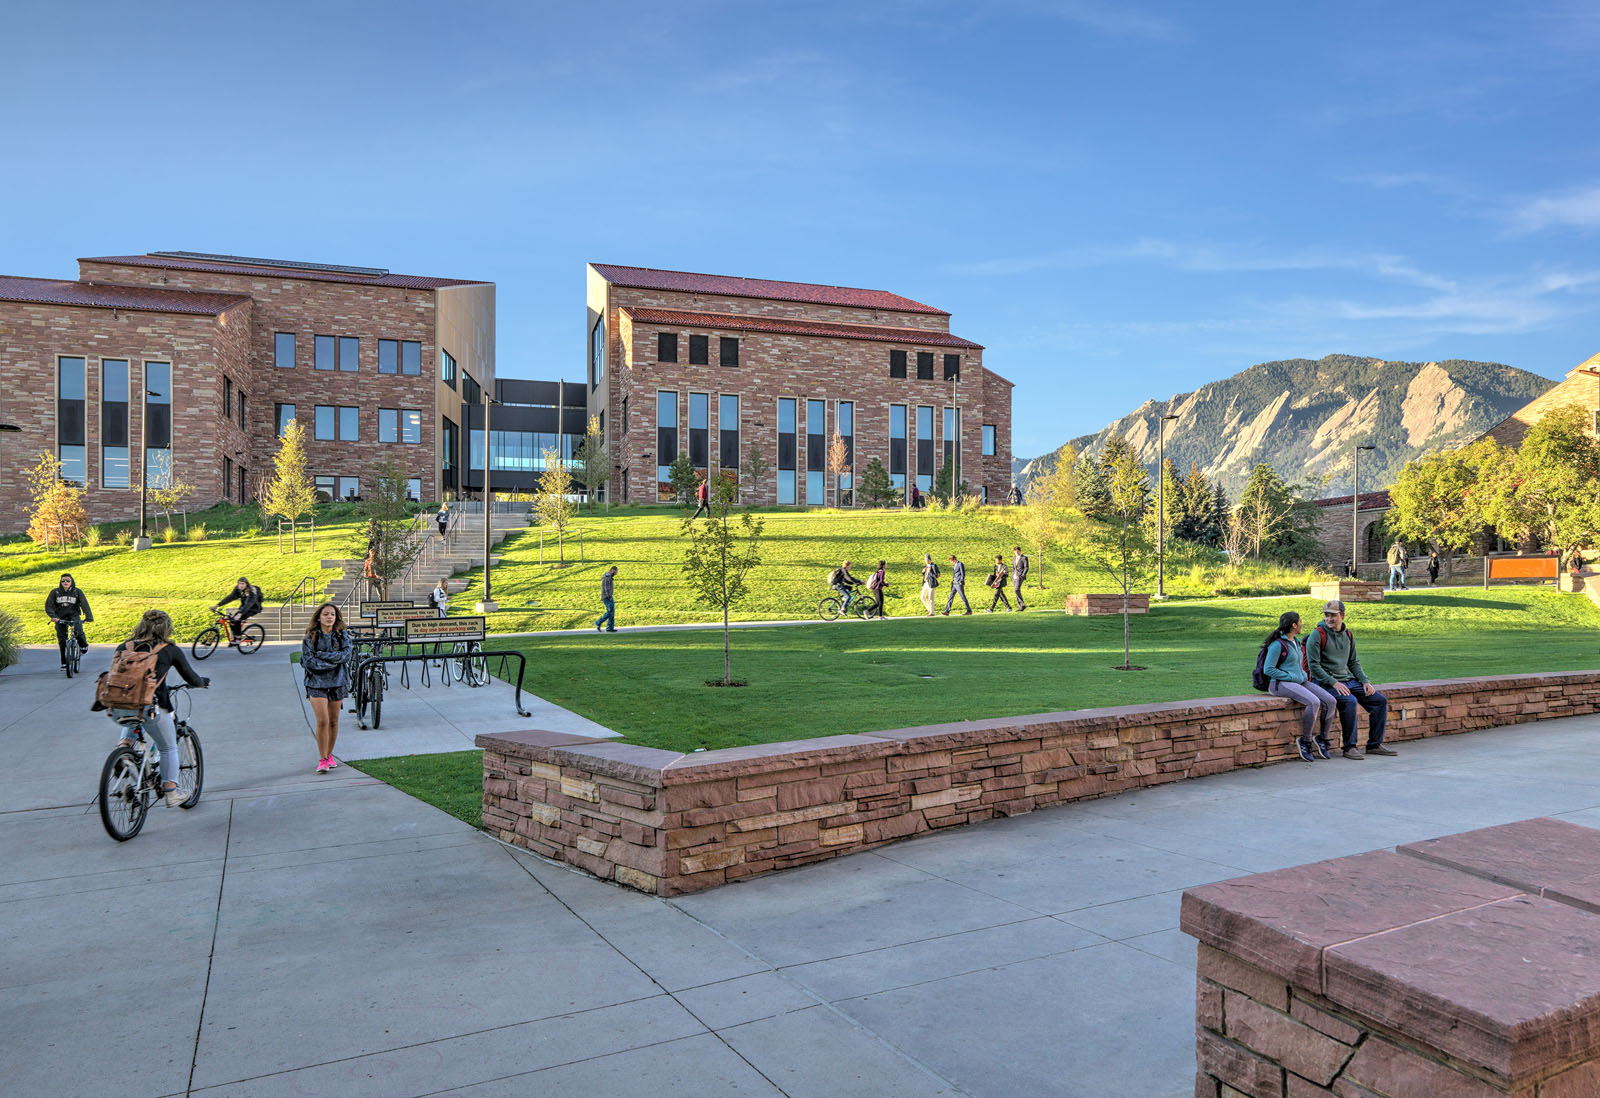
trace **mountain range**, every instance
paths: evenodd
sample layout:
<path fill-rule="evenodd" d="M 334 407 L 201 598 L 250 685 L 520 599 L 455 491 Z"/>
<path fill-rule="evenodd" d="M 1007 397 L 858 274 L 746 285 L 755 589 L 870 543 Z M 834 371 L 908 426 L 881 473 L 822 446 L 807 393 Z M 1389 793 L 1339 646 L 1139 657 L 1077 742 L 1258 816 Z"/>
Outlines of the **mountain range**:
<path fill-rule="evenodd" d="M 1504 364 L 1459 360 L 1417 363 L 1335 354 L 1317 360 L 1294 359 L 1256 364 L 1230 377 L 1160 402 L 1150 400 L 1100 431 L 1069 440 L 1078 451 L 1097 456 L 1112 434 L 1122 434 L 1144 462 L 1154 467 L 1158 451 L 1157 426 L 1163 413 L 1179 417 L 1166 428 L 1165 451 L 1182 476 L 1192 463 L 1235 496 L 1258 463 L 1270 464 L 1286 482 L 1301 484 L 1312 499 L 1351 493 L 1353 445 L 1374 445 L 1361 459 L 1362 490 L 1389 486 L 1407 462 L 1428 451 L 1469 442 L 1556 384 L 1553 380 Z M 1040 468 L 1053 465 L 1059 447 L 1047 455 L 1013 464 L 1016 482 L 1024 488 Z"/>

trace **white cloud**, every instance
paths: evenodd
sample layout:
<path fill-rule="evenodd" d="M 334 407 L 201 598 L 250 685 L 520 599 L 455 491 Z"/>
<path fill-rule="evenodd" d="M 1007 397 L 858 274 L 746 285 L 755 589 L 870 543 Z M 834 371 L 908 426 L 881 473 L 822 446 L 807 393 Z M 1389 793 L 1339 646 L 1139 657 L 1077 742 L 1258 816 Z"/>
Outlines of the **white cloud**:
<path fill-rule="evenodd" d="M 1529 233 L 1557 227 L 1585 229 L 1600 228 L 1600 186 L 1588 186 L 1540 196 L 1529 200 L 1513 211 L 1510 218 L 1510 227 L 1514 232 Z"/>

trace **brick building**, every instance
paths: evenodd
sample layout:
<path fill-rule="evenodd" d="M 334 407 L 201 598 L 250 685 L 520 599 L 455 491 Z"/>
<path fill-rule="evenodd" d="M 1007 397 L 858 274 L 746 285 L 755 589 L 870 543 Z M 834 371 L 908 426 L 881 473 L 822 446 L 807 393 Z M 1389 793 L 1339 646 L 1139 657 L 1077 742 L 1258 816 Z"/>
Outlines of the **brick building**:
<path fill-rule="evenodd" d="M 1593 433 L 1600 435 L 1600 354 L 1596 354 L 1570 370 L 1560 382 L 1486 432 L 1483 437 L 1491 438 L 1502 445 L 1513 448 L 1519 447 L 1530 428 L 1552 410 L 1570 404 L 1579 405 L 1591 413 L 1589 426 Z"/>
<path fill-rule="evenodd" d="M 759 444 L 771 471 L 748 488 L 747 501 L 762 504 L 850 505 L 854 480 L 876 456 L 899 488 L 915 482 L 926 493 L 941 465 L 951 460 L 973 490 L 999 502 L 1011 484 L 1011 383 L 983 367 L 981 345 L 951 334 L 948 313 L 890 292 L 594 264 L 588 265 L 589 409 L 602 417 L 615 466 L 614 498 L 639 502 L 666 498 L 666 470 L 681 448 L 706 473 L 734 469 Z M 835 432 L 846 442 L 849 469 L 835 486 L 826 469 L 827 451 Z"/>
<path fill-rule="evenodd" d="M 137 518 L 141 462 L 153 487 L 168 475 L 197 488 L 191 507 L 253 499 L 259 479 L 269 472 L 279 429 L 291 417 L 306 425 L 308 466 L 327 498 L 346 498 L 370 489 L 373 466 L 391 456 L 406 469 L 415 498 L 428 501 L 460 489 L 467 409 L 494 380 L 495 292 L 494 283 L 393 274 L 381 269 L 168 252 L 80 259 L 77 282 L 0 276 L 0 370 L 7 379 L 0 419 L 21 429 L 0 436 L 0 532 L 25 527 L 26 471 L 43 451 L 60 457 L 67 477 L 84 485 L 91 522 Z"/>

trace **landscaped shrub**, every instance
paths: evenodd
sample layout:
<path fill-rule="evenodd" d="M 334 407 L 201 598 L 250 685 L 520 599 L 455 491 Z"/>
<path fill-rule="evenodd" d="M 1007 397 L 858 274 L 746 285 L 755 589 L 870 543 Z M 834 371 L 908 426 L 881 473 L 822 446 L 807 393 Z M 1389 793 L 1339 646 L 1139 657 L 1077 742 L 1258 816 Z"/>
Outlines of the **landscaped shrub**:
<path fill-rule="evenodd" d="M 188 540 L 192 542 L 203 542 L 207 540 L 208 534 L 206 524 L 201 521 L 189 527 L 188 534 Z"/>
<path fill-rule="evenodd" d="M 124 529 L 117 532 L 114 539 L 117 545 L 125 547 L 131 544 L 134 535 L 131 530 Z"/>
<path fill-rule="evenodd" d="M 13 615 L 0 610 L 0 670 L 16 663 L 19 655 L 21 639 L 21 622 Z"/>
<path fill-rule="evenodd" d="M 173 544 L 180 540 L 181 536 L 180 531 L 169 525 L 161 531 L 161 540 L 167 544 Z"/>
<path fill-rule="evenodd" d="M 101 527 L 97 525 L 88 528 L 85 534 L 85 542 L 86 546 L 93 547 L 101 545 L 103 541 L 104 535 Z"/>

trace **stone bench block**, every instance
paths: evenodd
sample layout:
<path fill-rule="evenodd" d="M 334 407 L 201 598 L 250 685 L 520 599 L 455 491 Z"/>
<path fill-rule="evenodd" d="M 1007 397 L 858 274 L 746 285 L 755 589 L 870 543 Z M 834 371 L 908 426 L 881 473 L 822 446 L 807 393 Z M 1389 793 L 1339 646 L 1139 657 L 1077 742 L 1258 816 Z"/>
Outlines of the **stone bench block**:
<path fill-rule="evenodd" d="M 1119 593 L 1090 593 L 1066 596 L 1064 609 L 1067 614 L 1082 616 L 1100 616 L 1119 615 L 1123 614 L 1124 596 Z M 1149 612 L 1149 593 L 1127 595 L 1127 611 L 1131 614 L 1144 614 Z"/>

